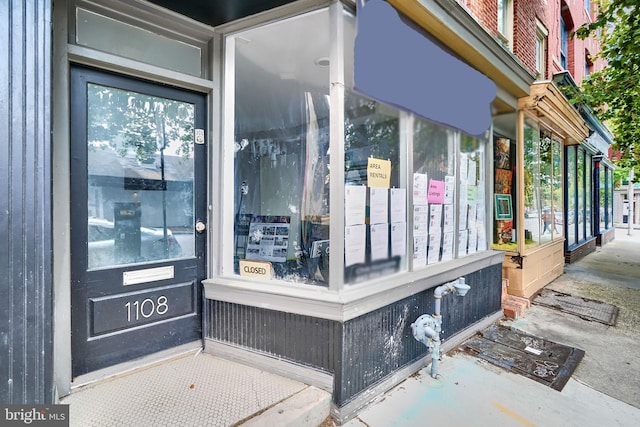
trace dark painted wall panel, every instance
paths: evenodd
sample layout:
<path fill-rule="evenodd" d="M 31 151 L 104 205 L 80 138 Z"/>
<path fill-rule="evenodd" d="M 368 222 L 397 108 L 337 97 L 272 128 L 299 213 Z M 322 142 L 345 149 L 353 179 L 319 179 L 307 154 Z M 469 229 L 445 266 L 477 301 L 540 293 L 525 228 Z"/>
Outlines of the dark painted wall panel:
<path fill-rule="evenodd" d="M 329 372 L 335 372 L 336 350 L 341 347 L 335 343 L 339 338 L 340 326 L 338 322 L 306 316 L 211 300 L 207 300 L 206 307 L 207 324 L 205 328 L 205 337 L 211 339 L 229 343 L 248 348 L 270 355 L 280 357 Z"/>
<path fill-rule="evenodd" d="M 344 326 L 344 349 L 342 370 L 343 378 L 341 382 L 335 384 L 334 401 L 338 406 L 342 406 L 359 393 L 376 384 L 398 369 L 409 364 L 424 355 L 426 347 L 414 339 L 412 335 L 410 324 L 422 314 L 433 311 L 433 304 L 431 296 L 428 292 L 422 292 L 347 322 Z"/>
<path fill-rule="evenodd" d="M 341 382 L 335 382 L 334 400 L 338 406 L 342 406 L 355 398 L 358 394 L 382 381 L 399 369 L 427 355 L 427 348 L 413 338 L 410 326 L 421 314 L 433 314 L 435 310 L 434 289 L 430 289 L 345 323 L 344 342 L 343 377 Z M 502 265 L 498 264 L 465 276 L 466 281 L 472 288 L 464 298 L 448 295 L 442 298 L 441 313 L 443 319 L 441 336 L 443 341 L 472 324 L 499 311 L 501 307 L 501 283 Z"/>
<path fill-rule="evenodd" d="M 51 174 L 51 1 L 14 0 L 0 2 L 0 59 L 2 66 L 0 73 L 0 207 L 0 235 L 3 241 L 0 247 L 0 269 L 2 276 L 0 287 L 0 403 L 52 403 L 52 333 Z"/>

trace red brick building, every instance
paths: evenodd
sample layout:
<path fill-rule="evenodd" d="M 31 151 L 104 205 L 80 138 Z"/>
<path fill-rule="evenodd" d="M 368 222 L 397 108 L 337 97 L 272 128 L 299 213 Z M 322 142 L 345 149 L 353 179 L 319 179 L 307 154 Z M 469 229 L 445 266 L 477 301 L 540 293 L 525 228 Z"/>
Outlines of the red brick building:
<path fill-rule="evenodd" d="M 613 225 L 611 200 L 612 166 L 606 159 L 613 136 L 597 120 L 586 105 L 574 106 L 568 101 L 565 87 L 575 90 L 585 76 L 604 67 L 604 60 L 597 58 L 600 47 L 596 37 L 582 40 L 573 36 L 574 31 L 597 16 L 597 4 L 590 0 L 459 0 L 460 4 L 536 78 L 528 97 L 519 99 L 519 116 L 499 113 L 494 116 L 494 138 L 510 151 L 511 158 L 517 161 L 510 164 L 512 184 L 508 189 L 516 212 L 513 221 L 496 221 L 494 229 L 494 247 L 517 255 L 506 258 L 502 276 L 509 281 L 509 294 L 528 297 L 562 273 L 563 262 L 571 262 L 593 250 L 596 245 L 609 240 Z M 548 211 L 554 211 L 558 230 L 547 237 L 541 219 Z M 556 169 L 547 174 L 552 166 L 541 166 L 527 159 L 549 156 Z M 558 145 L 549 154 L 547 140 Z M 496 172 L 496 178 L 506 176 L 503 170 Z M 502 182 L 495 193 L 506 191 Z M 552 183 L 546 189 L 544 179 Z M 593 181 L 597 175 L 597 189 Z"/>
<path fill-rule="evenodd" d="M 597 38 L 582 40 L 572 37 L 572 33 L 583 24 L 590 22 L 597 16 L 598 7 L 596 3 L 590 0 L 461 0 L 460 2 L 489 32 L 502 41 L 531 72 L 537 75 L 539 80 L 545 80 L 562 71 L 569 71 L 576 82 L 580 83 L 587 74 L 602 69 L 605 65 L 603 59 L 595 59 L 600 47 Z"/>

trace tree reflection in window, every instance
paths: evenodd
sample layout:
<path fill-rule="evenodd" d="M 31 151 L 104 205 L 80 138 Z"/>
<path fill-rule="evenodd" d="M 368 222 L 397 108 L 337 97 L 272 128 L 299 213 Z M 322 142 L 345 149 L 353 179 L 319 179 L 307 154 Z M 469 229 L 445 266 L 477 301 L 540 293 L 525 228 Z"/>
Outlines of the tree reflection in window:
<path fill-rule="evenodd" d="M 399 187 L 399 124 L 398 111 L 380 103 L 361 96 L 351 91 L 346 91 L 345 98 L 345 177 L 346 183 L 353 185 L 367 185 L 367 176 L 366 171 L 368 158 L 372 157 L 391 161 L 392 168 L 391 179 L 391 186 Z"/>

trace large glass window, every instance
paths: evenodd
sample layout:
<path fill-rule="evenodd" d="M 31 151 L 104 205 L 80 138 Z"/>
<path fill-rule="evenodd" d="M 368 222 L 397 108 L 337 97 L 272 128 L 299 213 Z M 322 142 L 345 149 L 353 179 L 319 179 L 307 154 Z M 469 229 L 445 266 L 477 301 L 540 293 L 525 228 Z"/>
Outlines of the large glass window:
<path fill-rule="evenodd" d="M 614 225 L 613 221 L 614 215 L 613 207 L 614 205 L 614 191 L 613 170 L 611 169 L 607 169 L 607 193 L 608 197 L 607 202 L 607 214 L 606 227 L 611 229 Z"/>
<path fill-rule="evenodd" d="M 258 269 L 241 270 L 240 264 L 255 266 L 262 262 L 269 263 L 276 278 L 302 283 L 325 284 L 328 278 L 329 194 L 329 17 L 327 9 L 306 14 L 240 33 L 227 39 L 228 59 L 233 66 L 234 105 L 234 215 L 234 236 L 235 272 L 241 273 Z"/>
<path fill-rule="evenodd" d="M 357 93 L 353 83 L 353 56 L 356 25 L 353 14 L 331 15 L 335 19 L 341 19 L 345 30 L 330 38 L 330 16 L 326 9 L 229 35 L 226 41 L 226 127 L 233 128 L 224 148 L 234 160 L 233 169 L 227 167 L 223 177 L 233 183 L 233 188 L 224 190 L 226 198 L 233 193 L 233 213 L 229 207 L 226 216 L 233 219 L 233 240 L 227 237 L 223 240 L 233 247 L 233 262 L 225 258 L 223 273 L 248 276 L 264 267 L 272 272 L 265 279 L 324 286 L 329 286 L 329 243 L 344 241 L 344 253 L 334 253 L 333 265 L 344 266 L 344 276 L 331 274 L 343 283 L 331 283 L 332 290 L 344 284 L 354 284 L 411 269 L 416 270 L 487 249 L 486 229 L 486 136 L 469 136 Z M 344 34 L 344 63 L 334 63 L 329 39 L 336 41 L 339 34 Z M 330 195 L 335 202 L 344 201 L 344 210 L 330 216 Z M 330 223 L 339 223 L 344 217 L 344 228 L 330 228 Z M 330 79 L 344 80 L 344 85 L 329 85 Z"/>
<path fill-rule="evenodd" d="M 345 282 L 349 283 L 360 282 L 398 271 L 402 260 L 406 254 L 406 188 L 401 188 L 399 180 L 400 169 L 399 140 L 399 111 L 348 90 L 345 95 L 345 133 L 344 137 L 345 155 Z M 401 212 L 393 211 L 396 207 L 403 208 Z"/>
<path fill-rule="evenodd" d="M 553 177 L 552 161 L 553 155 L 551 133 L 547 130 L 543 129 L 540 136 L 539 151 L 540 159 L 539 166 L 540 188 L 539 190 L 540 204 L 542 206 L 541 219 L 542 230 L 540 234 L 540 242 L 546 242 L 551 240 L 554 231 L 555 223 L 555 208 L 553 205 Z"/>
<path fill-rule="evenodd" d="M 540 134 L 537 124 L 526 117 L 524 124 L 524 191 L 525 221 L 524 225 L 525 229 L 525 242 L 526 246 L 537 245 L 540 241 L 542 214 L 540 195 L 540 188 L 539 165 L 540 161 L 539 146 L 539 138 Z"/>
<path fill-rule="evenodd" d="M 599 214 L 600 218 L 600 223 L 599 225 L 601 233 L 607 228 L 606 218 L 607 204 L 607 197 L 608 195 L 606 189 L 607 188 L 606 173 L 607 170 L 602 163 L 599 171 L 600 189 L 599 187 L 600 210 Z"/>
<path fill-rule="evenodd" d="M 513 10 L 513 0 L 497 0 L 497 29 L 503 40 L 506 45 L 509 45 L 512 38 L 513 30 L 512 22 Z"/>
<path fill-rule="evenodd" d="M 515 197 L 517 193 L 514 186 L 515 179 L 513 171 L 516 150 L 515 143 L 509 139 L 495 134 L 493 143 L 494 165 L 494 178 L 493 193 L 497 196 L 496 201 L 496 207 L 498 207 L 497 202 L 501 203 L 500 209 L 506 206 L 510 212 L 503 212 L 503 209 L 497 210 L 494 221 L 493 234 L 493 241 L 492 248 L 500 250 L 506 250 L 517 251 L 517 233 L 514 225 L 517 217 L 514 215 L 516 203 Z"/>
<path fill-rule="evenodd" d="M 539 131 L 535 122 L 526 117 L 524 127 L 524 174 L 525 186 L 524 190 L 525 220 L 525 245 L 533 246 L 550 241 L 563 235 L 562 228 L 562 198 L 561 179 L 562 175 L 561 166 L 561 141 L 553 136 L 549 130 L 543 129 Z"/>
<path fill-rule="evenodd" d="M 560 17 L 560 30 L 561 34 L 560 53 L 560 62 L 563 69 L 567 69 L 568 63 L 568 49 L 569 31 L 566 25 L 564 18 Z"/>
<path fill-rule="evenodd" d="M 569 246 L 573 245 L 577 243 L 576 212 L 577 208 L 576 167 L 576 146 L 569 146 L 567 149 L 567 194 L 567 215 L 566 219 L 567 225 L 567 241 Z"/>
<path fill-rule="evenodd" d="M 552 202 L 551 206 L 553 226 L 553 237 L 561 237 L 564 235 L 563 204 L 563 184 L 564 186 L 562 168 L 563 154 L 563 142 L 556 137 L 553 137 L 552 142 L 552 170 L 553 176 L 551 181 L 552 183 Z"/>
<path fill-rule="evenodd" d="M 485 181 L 486 173 L 486 150 L 487 142 L 486 138 L 460 134 L 459 198 L 458 196 L 459 211 L 458 242 L 458 258 L 487 249 L 486 228 Z"/>
<path fill-rule="evenodd" d="M 544 79 L 546 75 L 546 56 L 547 40 L 548 32 L 540 22 L 536 19 L 536 63 L 537 79 Z"/>
<path fill-rule="evenodd" d="M 584 180 L 585 176 L 585 154 L 582 148 L 578 148 L 577 153 L 577 164 L 576 175 L 577 181 L 576 185 L 577 193 L 577 205 L 578 241 L 585 240 L 585 184 Z"/>
<path fill-rule="evenodd" d="M 592 187 L 593 189 L 592 173 L 593 169 L 592 156 L 590 153 L 586 153 L 585 160 L 585 217 L 586 237 L 588 238 L 593 236 L 593 230 L 594 226 L 593 221 L 593 206 Z"/>
<path fill-rule="evenodd" d="M 454 208 L 456 152 L 453 132 L 443 127 L 421 119 L 415 118 L 413 129 L 413 150 L 414 154 L 413 171 L 413 245 L 413 264 L 415 270 L 453 257 Z M 429 197 L 429 186 L 443 188 L 442 197 Z"/>

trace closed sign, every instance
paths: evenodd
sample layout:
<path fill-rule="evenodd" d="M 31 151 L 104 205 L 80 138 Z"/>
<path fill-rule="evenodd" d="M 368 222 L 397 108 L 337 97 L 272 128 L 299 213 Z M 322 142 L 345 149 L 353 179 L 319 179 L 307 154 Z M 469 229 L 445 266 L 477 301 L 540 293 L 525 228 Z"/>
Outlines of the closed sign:
<path fill-rule="evenodd" d="M 240 260 L 239 264 L 240 266 L 240 275 L 243 276 L 253 277 L 257 277 L 265 279 L 272 279 L 272 268 L 271 263 L 267 262 L 258 261 Z"/>

